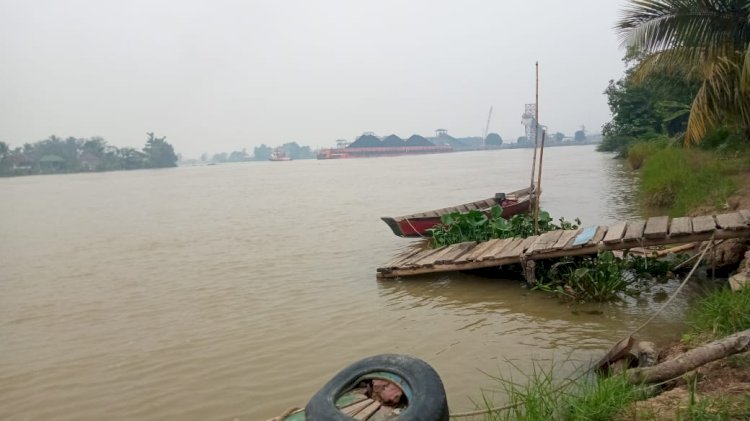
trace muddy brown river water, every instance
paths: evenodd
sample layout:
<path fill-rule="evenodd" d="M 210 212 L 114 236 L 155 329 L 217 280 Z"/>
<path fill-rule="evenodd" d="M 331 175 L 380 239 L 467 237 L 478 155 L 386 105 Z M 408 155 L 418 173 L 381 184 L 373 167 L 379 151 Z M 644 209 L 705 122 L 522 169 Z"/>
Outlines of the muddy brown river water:
<path fill-rule="evenodd" d="M 246 163 L 157 170 L 0 179 L 0 419 L 264 420 L 292 406 L 303 406 L 309 397 L 340 369 L 359 358 L 383 352 L 412 354 L 429 362 L 443 378 L 452 410 L 472 409 L 483 388 L 495 385 L 485 373 L 506 375 L 535 361 L 590 361 L 645 318 L 675 286 L 667 283 L 634 300 L 597 306 L 571 306 L 543 293 L 528 291 L 517 280 L 499 280 L 458 273 L 378 282 L 374 270 L 411 242 L 394 236 L 379 217 L 437 208 L 492 196 L 495 192 L 518 189 L 530 183 L 530 149 L 370 159 Z M 632 175 L 608 155 L 595 152 L 593 146 L 547 148 L 545 155 L 542 206 L 556 216 L 579 217 L 587 224 L 603 224 L 634 215 Z M 679 337 L 688 289 L 643 334 L 661 342 Z"/>

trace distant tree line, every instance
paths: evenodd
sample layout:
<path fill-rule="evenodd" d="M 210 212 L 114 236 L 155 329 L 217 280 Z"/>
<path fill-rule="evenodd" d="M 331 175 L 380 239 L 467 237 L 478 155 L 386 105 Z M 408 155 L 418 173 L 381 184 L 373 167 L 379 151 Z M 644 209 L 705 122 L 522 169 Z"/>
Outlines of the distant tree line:
<path fill-rule="evenodd" d="M 273 152 L 277 150 L 296 160 L 303 159 L 315 159 L 316 156 L 309 146 L 301 146 L 296 142 L 289 142 L 275 148 L 271 147 L 264 144 L 254 147 L 253 154 L 251 155 L 247 153 L 246 148 L 239 151 L 217 153 L 212 156 L 204 153 L 201 157 L 202 162 L 225 163 L 230 162 L 261 161 L 267 161 Z"/>
<path fill-rule="evenodd" d="M 110 145 L 101 137 L 81 138 L 69 137 L 64 139 L 53 135 L 46 139 L 33 143 L 26 143 L 21 147 L 11 148 L 6 142 L 0 142 L 0 176 L 86 172 L 91 171 L 107 171 L 175 167 L 178 159 L 172 146 L 162 137 L 157 137 L 152 133 L 147 133 L 147 140 L 142 150 L 127 147 L 121 148 Z"/>
<path fill-rule="evenodd" d="M 567 136 L 563 133 L 558 131 L 554 133 L 547 133 L 545 136 L 545 144 L 549 146 L 557 144 L 562 144 L 571 140 L 566 141 Z M 541 130 L 539 139 L 529 139 L 525 136 L 521 136 L 517 138 L 517 145 L 533 146 L 534 141 L 541 142 Z M 582 129 L 575 131 L 572 142 L 584 142 L 588 140 L 585 130 L 582 127 Z"/>

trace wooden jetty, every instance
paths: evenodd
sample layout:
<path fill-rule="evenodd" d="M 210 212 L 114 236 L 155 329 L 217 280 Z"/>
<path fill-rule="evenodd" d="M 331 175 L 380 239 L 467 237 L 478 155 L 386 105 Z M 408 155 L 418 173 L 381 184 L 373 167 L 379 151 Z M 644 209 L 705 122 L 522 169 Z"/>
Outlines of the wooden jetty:
<path fill-rule="evenodd" d="M 494 267 L 537 260 L 592 254 L 607 250 L 623 250 L 638 247 L 686 243 L 700 241 L 750 237 L 750 210 L 742 210 L 729 213 L 707 216 L 671 218 L 664 216 L 619 223 L 611 226 L 594 226 L 572 230 L 557 230 L 526 238 L 495 239 L 484 242 L 466 242 L 434 249 L 415 248 L 403 253 L 376 270 L 378 278 L 391 278 L 423 274 Z"/>

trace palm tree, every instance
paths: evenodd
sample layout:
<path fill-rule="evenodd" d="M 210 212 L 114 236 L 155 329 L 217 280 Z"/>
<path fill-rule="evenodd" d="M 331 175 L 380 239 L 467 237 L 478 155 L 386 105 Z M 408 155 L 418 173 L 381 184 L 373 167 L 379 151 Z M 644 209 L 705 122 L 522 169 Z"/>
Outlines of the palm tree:
<path fill-rule="evenodd" d="M 642 57 L 636 69 L 636 80 L 641 80 L 650 74 L 667 73 L 679 75 L 687 79 L 696 79 L 703 82 L 690 107 L 690 114 L 685 135 L 685 143 L 690 144 L 699 142 L 709 130 L 723 124 L 742 130 L 750 137 L 750 0 L 630 0 L 616 27 L 624 45 Z"/>

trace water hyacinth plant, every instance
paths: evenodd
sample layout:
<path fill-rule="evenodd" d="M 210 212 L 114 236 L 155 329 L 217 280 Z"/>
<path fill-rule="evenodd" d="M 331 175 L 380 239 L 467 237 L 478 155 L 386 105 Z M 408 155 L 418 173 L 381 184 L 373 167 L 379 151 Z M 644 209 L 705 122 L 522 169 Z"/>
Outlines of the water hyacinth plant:
<path fill-rule="evenodd" d="M 552 291 L 577 301 L 607 301 L 617 298 L 618 294 L 626 290 L 631 283 L 637 278 L 628 270 L 626 262 L 621 259 L 615 257 L 611 251 L 606 251 L 595 257 L 586 257 L 573 260 L 563 260 L 552 265 L 549 270 L 540 274 L 540 283 L 534 288 L 546 291 Z"/>
<path fill-rule="evenodd" d="M 495 239 L 519 237 L 524 238 L 534 235 L 534 221 L 530 215 L 518 214 L 508 219 L 502 217 L 503 209 L 496 205 L 491 208 L 489 216 L 479 210 L 473 210 L 466 212 L 456 212 L 445 214 L 441 217 L 441 223 L 428 231 L 432 237 L 431 244 L 433 248 L 469 241 L 476 241 L 480 242 Z M 539 211 L 539 233 L 562 229 L 577 229 L 581 222 L 577 217 L 574 224 L 561 217 L 557 225 L 547 211 Z"/>
<path fill-rule="evenodd" d="M 626 253 L 622 258 L 615 256 L 612 251 L 600 252 L 597 256 L 584 256 L 563 258 L 548 266 L 541 264 L 537 266 L 537 283 L 533 289 L 556 293 L 572 300 L 581 302 L 592 301 L 609 301 L 621 298 L 622 294 L 636 295 L 654 281 L 662 282 L 672 275 L 670 269 L 674 262 L 666 261 L 652 257 L 638 256 Z M 677 262 L 681 261 L 685 257 L 678 257 Z"/>

